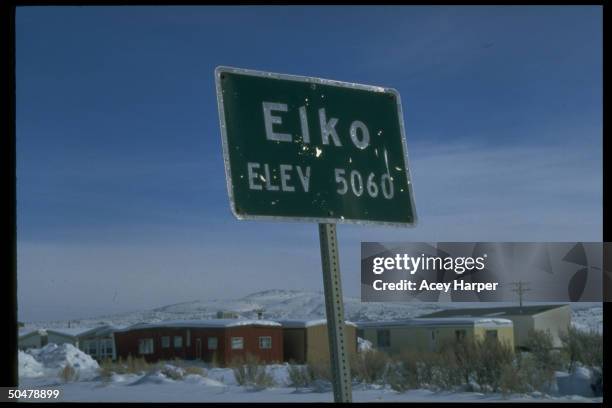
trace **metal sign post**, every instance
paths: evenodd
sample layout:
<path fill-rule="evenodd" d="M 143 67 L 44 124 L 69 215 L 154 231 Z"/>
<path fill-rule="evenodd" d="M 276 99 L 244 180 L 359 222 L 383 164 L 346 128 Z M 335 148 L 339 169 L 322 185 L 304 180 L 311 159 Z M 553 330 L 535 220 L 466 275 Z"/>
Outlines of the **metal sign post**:
<path fill-rule="evenodd" d="M 215 71 L 216 90 L 227 185 L 231 211 L 238 220 L 297 221 L 319 223 L 319 230 L 334 396 L 336 402 L 351 402 L 351 380 L 348 350 L 352 346 L 345 339 L 345 326 L 335 223 L 414 226 L 417 219 L 407 155 L 403 118 L 399 93 L 395 89 L 325 79 L 258 71 L 229 67 L 217 67 Z"/>
<path fill-rule="evenodd" d="M 343 302 L 336 230 L 336 224 L 323 223 L 319 225 L 319 233 L 323 275 L 328 334 L 331 366 L 333 378 L 334 402 L 352 402 L 352 392 L 350 366 L 347 346 L 345 338 L 345 327 Z"/>

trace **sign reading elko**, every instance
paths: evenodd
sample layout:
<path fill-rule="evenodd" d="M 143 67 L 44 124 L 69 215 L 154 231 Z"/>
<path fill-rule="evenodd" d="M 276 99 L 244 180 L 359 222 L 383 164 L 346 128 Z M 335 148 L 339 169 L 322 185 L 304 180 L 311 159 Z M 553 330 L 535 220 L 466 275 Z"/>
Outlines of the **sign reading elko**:
<path fill-rule="evenodd" d="M 321 223 L 340 222 L 412 225 L 417 221 L 408 165 L 402 114 L 399 94 L 393 89 L 321 79 L 225 67 L 218 67 L 215 72 L 217 96 L 228 189 L 232 211 L 238 219 L 271 219 L 309 221 Z"/>

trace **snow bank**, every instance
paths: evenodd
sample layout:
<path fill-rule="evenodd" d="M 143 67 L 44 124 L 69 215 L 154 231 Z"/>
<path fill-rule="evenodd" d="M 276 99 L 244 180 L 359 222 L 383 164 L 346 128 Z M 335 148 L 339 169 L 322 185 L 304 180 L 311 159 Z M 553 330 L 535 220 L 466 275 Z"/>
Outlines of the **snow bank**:
<path fill-rule="evenodd" d="M 22 351 L 19 351 L 18 359 L 19 363 L 18 371 L 19 373 L 19 377 L 30 378 L 34 378 L 41 377 L 45 375 L 44 366 L 39 362 L 31 355 Z"/>
<path fill-rule="evenodd" d="M 575 371 L 570 374 L 562 372 L 556 372 L 557 387 L 560 395 L 577 395 L 587 397 L 594 397 L 593 389 L 591 387 L 592 377 L 591 372 L 588 368 L 582 367 L 577 367 Z"/>
<path fill-rule="evenodd" d="M 225 387 L 225 384 L 222 383 L 213 379 L 208 378 L 197 374 L 187 374 L 183 379 L 184 383 L 195 384 L 204 386 L 219 387 Z"/>
<path fill-rule="evenodd" d="M 181 379 L 185 376 L 185 371 L 182 367 L 178 367 L 174 365 L 170 364 L 165 364 L 161 370 L 158 370 L 167 377 L 171 379 Z"/>
<path fill-rule="evenodd" d="M 272 364 L 266 366 L 266 372 L 272 377 L 274 382 L 276 386 L 287 386 L 290 384 L 289 371 L 288 369 L 289 365 L 285 363 L 286 364 Z"/>
<path fill-rule="evenodd" d="M 124 383 L 132 383 L 136 381 L 140 378 L 142 377 L 142 375 L 130 373 L 131 374 L 122 374 L 112 373 L 110 378 L 110 382 L 119 384 Z"/>
<path fill-rule="evenodd" d="M 227 387 L 226 382 L 233 385 L 237 385 L 231 368 L 214 368 L 209 370 L 205 370 L 203 375 L 197 374 L 187 374 L 186 370 L 182 367 L 171 364 L 164 364 L 163 366 L 147 373 L 137 375 L 133 374 L 120 376 L 121 375 L 113 375 L 111 382 L 118 384 L 127 382 L 129 386 L 148 385 L 179 384 L 179 383 L 192 384 L 214 387 Z M 277 366 L 270 366 L 269 370 L 274 371 Z"/>
<path fill-rule="evenodd" d="M 208 370 L 207 375 L 208 378 L 217 381 L 226 385 L 237 385 L 237 384 L 232 368 L 224 368 L 216 367 Z"/>
<path fill-rule="evenodd" d="M 71 344 L 66 343 L 61 345 L 50 343 L 40 349 L 33 349 L 28 351 L 29 355 L 39 363 L 44 369 L 45 375 L 57 375 L 59 371 L 69 364 L 73 367 L 81 380 L 92 379 L 98 375 L 99 365 L 92 357 L 77 348 Z"/>
<path fill-rule="evenodd" d="M 157 385 L 164 384 L 173 383 L 174 381 L 170 379 L 158 370 L 157 371 L 148 373 L 144 375 L 135 381 L 129 384 L 129 386 L 133 386 L 147 384 L 153 384 Z"/>

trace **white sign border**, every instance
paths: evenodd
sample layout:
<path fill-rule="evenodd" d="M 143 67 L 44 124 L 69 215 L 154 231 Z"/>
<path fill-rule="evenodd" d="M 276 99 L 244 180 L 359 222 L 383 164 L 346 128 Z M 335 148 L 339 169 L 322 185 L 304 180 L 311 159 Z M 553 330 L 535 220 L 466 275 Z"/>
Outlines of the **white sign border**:
<path fill-rule="evenodd" d="M 277 73 L 225 66 L 216 66 L 215 71 L 215 83 L 222 141 L 223 157 L 226 176 L 226 181 L 231 211 L 235 217 L 239 220 L 283 221 L 317 223 L 337 223 L 367 225 L 378 225 L 400 227 L 415 227 L 418 221 L 409 162 L 401 101 L 399 92 L 395 89 L 376 86 L 345 82 L 320 78 Z M 338 218 L 299 217 L 241 214 L 237 213 L 235 205 L 229 157 L 229 150 L 227 136 L 221 79 L 221 73 L 232 73 L 259 77 L 279 79 L 303 82 L 385 93 L 394 94 L 396 102 L 404 156 L 406 168 L 406 173 L 411 204 L 413 212 L 413 221 L 408 223 L 355 219 Z"/>

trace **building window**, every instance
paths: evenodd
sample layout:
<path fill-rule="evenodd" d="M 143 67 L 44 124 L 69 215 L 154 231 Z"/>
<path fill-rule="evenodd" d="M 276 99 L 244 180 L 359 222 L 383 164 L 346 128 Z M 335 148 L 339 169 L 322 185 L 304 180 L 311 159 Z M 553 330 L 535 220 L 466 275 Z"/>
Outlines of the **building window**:
<path fill-rule="evenodd" d="M 485 335 L 486 335 L 486 339 L 497 340 L 498 336 L 498 334 L 497 330 L 486 330 Z"/>
<path fill-rule="evenodd" d="M 390 347 L 390 330 L 378 330 L 377 333 L 377 346 L 380 348 Z"/>
<path fill-rule="evenodd" d="M 179 348 L 183 347 L 183 340 L 182 336 L 174 336 L 174 348 Z"/>
<path fill-rule="evenodd" d="M 242 337 L 232 337 L 231 340 L 231 349 L 235 350 L 239 350 L 244 348 L 244 338 Z"/>
<path fill-rule="evenodd" d="M 262 349 L 271 349 L 272 347 L 272 340 L 271 336 L 260 336 L 259 339 L 259 348 Z"/>
<path fill-rule="evenodd" d="M 218 347 L 218 341 L 217 337 L 209 337 L 208 340 L 208 349 L 211 350 L 216 350 Z"/>
<path fill-rule="evenodd" d="M 113 340 L 111 339 L 107 339 L 103 341 L 107 342 L 106 343 L 106 354 L 108 354 L 112 355 L 113 353 Z"/>
<path fill-rule="evenodd" d="M 144 355 L 149 354 L 153 354 L 154 350 L 154 345 L 153 340 L 152 338 L 149 338 L 145 339 L 139 339 L 139 353 Z"/>
<path fill-rule="evenodd" d="M 89 341 L 87 341 L 85 345 L 86 347 L 86 352 L 91 356 L 97 356 L 98 352 L 97 351 L 97 345 L 95 341 L 91 340 Z"/>
<path fill-rule="evenodd" d="M 169 348 L 170 346 L 170 337 L 168 336 L 164 336 L 161 338 L 161 342 L 162 348 Z"/>
<path fill-rule="evenodd" d="M 457 341 L 461 341 L 465 339 L 466 335 L 466 330 L 456 330 L 455 333 L 456 339 Z"/>
<path fill-rule="evenodd" d="M 191 346 L 191 331 L 188 329 L 186 333 L 186 346 L 189 347 Z"/>
<path fill-rule="evenodd" d="M 113 351 L 113 341 L 110 339 L 106 339 L 102 341 L 102 345 L 104 352 L 105 356 L 107 356 L 112 357 Z"/>

